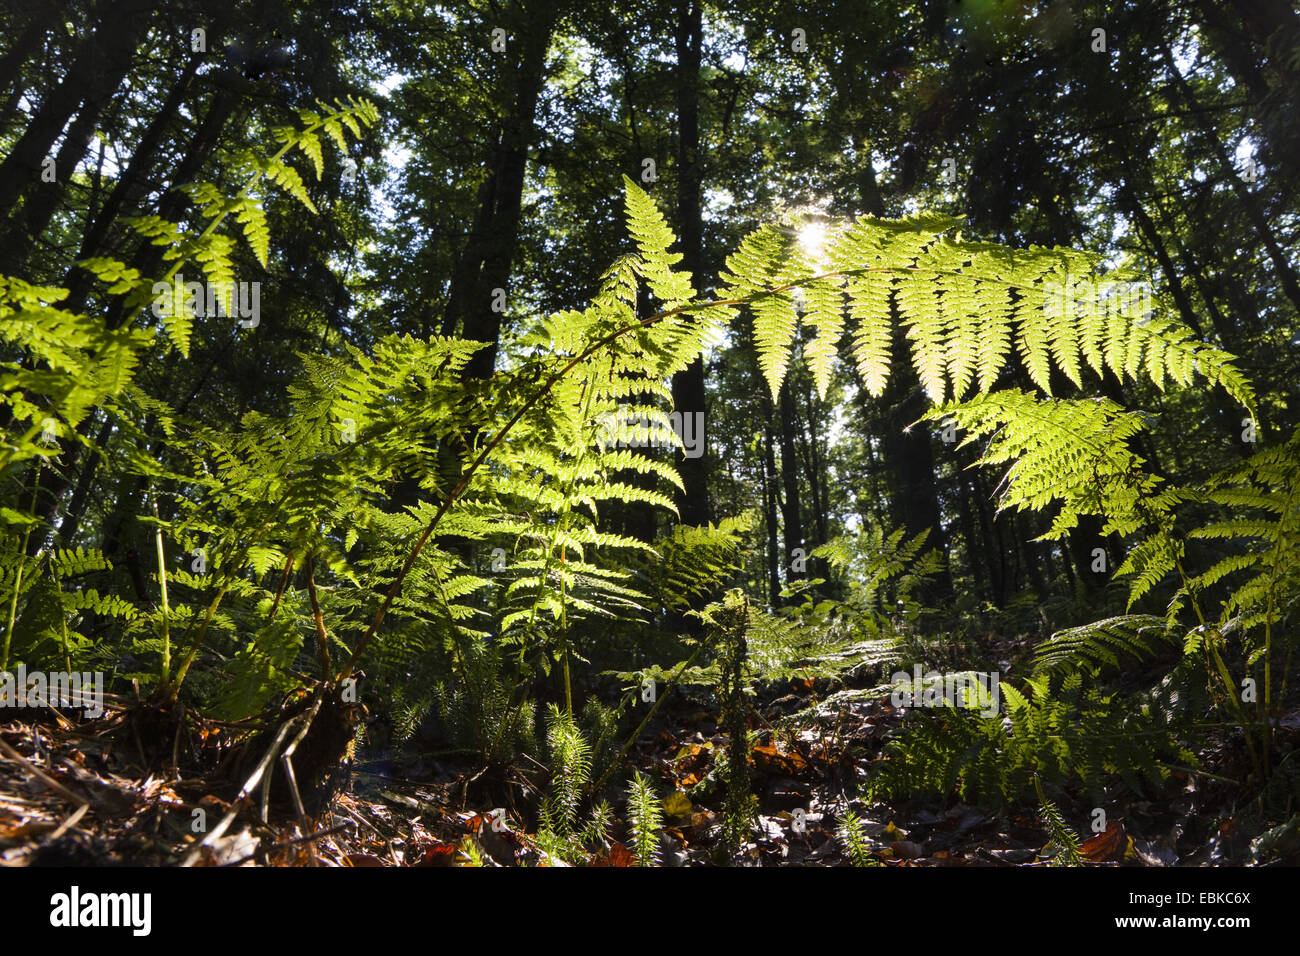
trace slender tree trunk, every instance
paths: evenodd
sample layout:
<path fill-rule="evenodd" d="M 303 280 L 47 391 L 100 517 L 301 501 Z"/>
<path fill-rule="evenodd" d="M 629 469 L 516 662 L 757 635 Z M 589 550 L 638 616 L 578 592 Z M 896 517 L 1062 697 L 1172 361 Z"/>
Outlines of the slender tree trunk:
<path fill-rule="evenodd" d="M 763 442 L 763 455 L 764 514 L 766 529 L 769 602 L 772 607 L 777 607 L 781 589 L 779 567 L 781 563 L 778 539 L 778 504 L 776 467 L 774 449 L 774 441 L 769 402 L 769 412 L 764 423 Z"/>
<path fill-rule="evenodd" d="M 39 184 L 42 164 L 71 117 L 89 97 L 110 95 L 134 59 L 136 49 L 145 32 L 153 6 L 151 0 L 102 0 L 96 10 L 96 29 L 81 45 L 74 64 L 62 81 L 44 100 L 26 130 L 0 164 L 0 210 L 11 210 L 25 193 Z"/>
<path fill-rule="evenodd" d="M 677 30 L 675 39 L 677 63 L 676 82 L 678 135 L 677 153 L 677 228 L 683 260 L 680 267 L 692 274 L 695 287 L 701 291 L 705 283 L 703 257 L 702 178 L 700 149 L 699 110 L 702 27 L 702 0 L 679 0 Z M 707 441 L 704 442 L 705 454 L 693 459 L 679 455 L 677 461 L 684 488 L 678 493 L 678 508 L 683 524 L 700 525 L 710 522 L 711 514 L 707 482 L 708 470 Z M 705 414 L 707 427 L 707 400 L 703 357 L 672 377 L 673 406 L 683 415 Z"/>
<path fill-rule="evenodd" d="M 782 511 L 785 551 L 781 558 L 788 571 L 789 580 L 808 578 L 807 558 L 802 519 L 795 432 L 795 417 L 788 378 L 779 391 L 779 435 L 781 455 L 781 471 L 784 496 Z"/>
<path fill-rule="evenodd" d="M 886 409 L 883 419 L 882 443 L 885 461 L 889 472 L 894 522 L 905 529 L 909 536 L 928 530 L 927 546 L 935 548 L 946 560 L 948 547 L 947 537 L 941 521 L 938 490 L 929 432 L 925 423 L 914 423 L 925 412 L 926 402 L 910 360 L 904 338 L 896 326 L 893 367 L 895 371 L 883 399 Z M 949 595 L 952 589 L 951 575 L 945 570 L 934 585 L 935 596 Z"/>
<path fill-rule="evenodd" d="M 503 80 L 507 113 L 498 137 L 488 182 L 480 192 L 480 206 L 459 274 L 454 277 L 443 327 L 459 327 L 464 338 L 487 343 L 466 365 L 466 378 L 487 379 L 494 369 L 501 330 L 500 294 L 509 295 L 512 262 L 515 255 L 529 148 L 535 138 L 536 110 L 545 79 L 546 56 L 560 9 L 544 0 L 517 3 L 511 22 L 519 24 L 507 47 L 507 56 L 517 56 L 514 66 L 506 70 Z"/>
<path fill-rule="evenodd" d="M 975 514 L 974 495 L 970 487 L 968 475 L 962 474 L 959 485 L 961 490 L 960 517 L 962 535 L 965 545 L 966 555 L 977 594 L 987 594 L 987 577 L 984 557 L 981 544 L 977 539 Z"/>
<path fill-rule="evenodd" d="M 978 470 L 971 470 L 966 476 L 979 525 L 981 542 L 989 578 L 991 600 L 998 607 L 1004 606 L 1006 599 L 1006 554 L 1002 542 L 999 528 L 995 530 L 987 490 Z"/>

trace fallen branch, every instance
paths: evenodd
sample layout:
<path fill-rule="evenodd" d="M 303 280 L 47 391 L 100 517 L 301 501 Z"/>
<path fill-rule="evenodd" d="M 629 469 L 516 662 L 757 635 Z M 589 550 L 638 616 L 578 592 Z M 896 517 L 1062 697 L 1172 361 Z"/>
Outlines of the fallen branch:
<path fill-rule="evenodd" d="M 282 724 L 266 753 L 260 761 L 250 777 L 246 781 L 222 821 L 197 844 L 193 847 L 180 864 L 183 868 L 193 866 L 198 859 L 204 847 L 210 845 L 217 839 L 224 834 L 236 817 L 243 803 L 262 778 L 298 718 L 297 715 Z"/>
<path fill-rule="evenodd" d="M 90 801 L 86 798 L 79 796 L 29 761 L 7 742 L 0 738 L 0 750 L 7 756 L 18 763 L 52 790 L 71 802 L 80 806 L 89 807 Z"/>

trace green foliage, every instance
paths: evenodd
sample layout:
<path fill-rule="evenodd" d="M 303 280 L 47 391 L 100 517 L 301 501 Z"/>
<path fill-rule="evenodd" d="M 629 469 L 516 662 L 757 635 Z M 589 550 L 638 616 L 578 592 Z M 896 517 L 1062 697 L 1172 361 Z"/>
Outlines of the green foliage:
<path fill-rule="evenodd" d="M 1109 370 L 1121 378 L 1143 375 L 1162 388 L 1166 376 L 1186 387 L 1198 372 L 1251 408 L 1254 400 L 1248 385 L 1225 352 L 1191 339 L 1191 331 L 1171 319 L 1142 314 L 1137 296 L 1112 297 L 1097 303 L 1079 289 L 1099 282 L 1098 257 L 1062 248 L 1020 250 L 948 236 L 958 223 L 942 215 L 922 214 L 896 221 L 863 217 L 832 236 L 825 255 L 830 268 L 819 271 L 791 236 L 769 224 L 750 234 L 728 260 L 723 279 L 730 298 L 747 303 L 754 315 L 754 333 L 760 365 L 775 399 L 787 369 L 800 322 L 812 328 L 811 366 L 820 394 L 825 394 L 828 361 L 842 328 L 842 302 L 859 325 L 853 334 L 855 360 L 870 395 L 882 395 L 889 373 L 888 347 L 895 309 L 901 317 L 918 377 L 931 400 L 941 404 L 947 394 L 961 400 L 973 385 L 986 394 L 1010 361 L 1013 349 L 1035 385 L 1051 395 L 1050 371 L 1055 367 L 1078 387 L 1085 362 L 1098 376 Z M 1114 271 L 1105 276 L 1103 289 L 1141 281 L 1139 276 Z M 806 289 L 807 308 L 800 320 L 794 297 L 795 288 Z"/>
<path fill-rule="evenodd" d="M 648 580 L 647 591 L 659 606 L 668 609 L 687 610 L 695 600 L 713 593 L 738 569 L 744 534 L 754 527 L 753 514 L 745 514 L 740 516 L 724 518 L 715 525 L 701 526 L 678 525 L 670 534 L 657 542 L 655 555 L 631 555 L 630 567 L 643 573 Z"/>
<path fill-rule="evenodd" d="M 1040 401 L 1022 390 L 1010 389 L 930 410 L 926 419 L 952 418 L 968 433 L 958 447 L 986 438 L 991 438 L 976 465 L 1009 465 L 1000 487 L 999 509 L 1044 510 L 1050 503 L 1060 506 L 1044 539 L 1063 538 L 1084 514 L 1105 518 L 1102 534 L 1131 534 L 1158 513 L 1167 512 L 1178 499 L 1177 491 L 1159 492 L 1160 480 L 1141 471 L 1144 461 L 1130 450 L 1131 439 L 1143 428 L 1141 414 L 1124 412 L 1108 399 Z"/>
<path fill-rule="evenodd" d="M 906 539 L 903 528 L 888 532 L 879 527 L 871 527 L 854 536 L 841 536 L 814 550 L 812 555 L 825 559 L 831 570 L 843 574 L 849 589 L 848 604 L 860 613 L 867 629 L 879 638 L 881 629 L 869 619 L 880 616 L 885 588 L 889 587 L 896 606 L 902 609 L 906 620 L 915 621 L 921 610 L 916 591 L 942 570 L 942 558 L 933 548 L 925 549 L 928 529 Z"/>
<path fill-rule="evenodd" d="M 1171 645 L 1165 619 L 1151 615 L 1129 615 L 1105 619 L 1055 633 L 1035 649 L 1034 670 L 1039 673 L 1056 669 L 1098 671 L 1107 666 L 1116 669 L 1143 660 L 1170 649 Z"/>
<path fill-rule="evenodd" d="M 650 781 L 638 771 L 630 781 L 628 791 L 628 815 L 632 841 L 631 848 L 639 866 L 645 867 L 658 865 L 660 861 L 659 833 L 663 824 L 663 812 L 658 798 Z"/>
<path fill-rule="evenodd" d="M 550 761 L 551 779 L 550 789 L 541 807 L 541 817 L 544 829 L 564 838 L 572 837 L 577 829 L 580 807 L 584 792 L 591 781 L 590 745 L 571 714 L 566 713 L 552 704 L 547 708 L 547 741 Z"/>
<path fill-rule="evenodd" d="M 584 710 L 585 721 L 594 726 L 597 734 L 595 745 L 573 716 L 553 705 L 548 706 L 546 719 L 551 778 L 549 789 L 540 806 L 540 824 L 537 838 L 539 847 L 544 853 L 570 863 L 585 863 L 591 851 L 598 851 L 610 845 L 614 819 L 612 809 L 604 799 L 595 802 L 585 825 L 580 827 L 581 808 L 599 763 L 593 763 L 593 753 L 599 755 L 597 759 L 608 761 L 615 729 L 614 714 L 592 699 Z"/>
<path fill-rule="evenodd" d="M 478 640 L 467 639 L 460 643 L 458 656 L 451 676 L 436 683 L 433 696 L 443 722 L 449 730 L 453 747 L 473 752 L 490 764 L 499 766 L 507 764 L 519 753 L 531 753 L 537 751 L 535 710 L 532 702 L 512 700 L 513 685 L 508 683 L 500 655 L 495 649 Z"/>
<path fill-rule="evenodd" d="M 1050 858 L 1050 864 L 1056 866 L 1082 866 L 1085 860 L 1079 850 L 1079 842 L 1077 836 L 1065 821 L 1055 803 L 1045 797 L 1040 782 L 1034 780 L 1040 805 L 1039 816 L 1051 839 L 1046 850 Z"/>
<path fill-rule="evenodd" d="M 841 818 L 837 835 L 848 854 L 853 866 L 860 867 L 883 866 L 872 856 L 869 842 L 859 817 L 853 811 L 846 811 Z"/>
<path fill-rule="evenodd" d="M 17 278 L 0 276 L 0 342 L 6 353 L 0 364 L 0 410 L 8 421 L 0 448 L 0 478 L 15 479 L 35 460 L 33 487 L 38 485 L 41 465 L 56 465 L 60 442 L 84 441 L 77 430 L 96 409 L 126 428 L 138 408 L 163 419 L 166 430 L 174 431 L 174 414 L 161 402 L 144 396 L 132 382 L 137 368 L 158 336 L 128 323 L 112 327 L 100 317 L 70 312 L 56 306 L 68 297 L 68 290 L 34 286 Z M 196 264 L 209 283 L 221 292 L 220 304 L 229 316 L 233 240 L 216 230 L 231 213 L 243 222 L 255 252 L 265 260 L 264 222 L 252 208 L 251 191 L 264 179 L 290 186 L 296 175 L 284 162 L 287 146 L 268 158 L 240 160 L 249 169 L 245 187 L 230 200 L 209 182 L 186 186 L 204 227 L 195 232 L 155 216 L 136 217 L 129 225 L 140 238 L 164 248 L 163 260 L 172 264 L 157 283 L 117 260 L 97 256 L 81 263 L 131 315 L 162 298 L 153 290 L 160 285 L 169 291 L 157 312 L 166 342 L 185 356 L 199 306 L 173 281 L 187 264 Z M 20 549 L 0 549 L 0 579 L 12 585 L 9 604 L 12 611 L 5 633 L 1 667 L 7 666 L 11 646 L 20 642 L 19 627 L 25 628 L 24 641 L 41 641 L 54 631 L 60 632 L 65 662 L 80 635 L 67 632 L 67 614 L 57 623 L 41 610 L 52 608 L 49 584 L 33 588 L 41 578 L 24 575 L 27 534 L 38 521 L 0 498 L 0 519 L 26 529 Z M 304 111 L 305 130 L 286 133 L 293 142 L 325 123 L 343 123 L 357 132 L 379 120 L 373 106 L 365 101 L 348 101 L 320 116 Z M 103 598 L 92 588 L 57 597 L 65 611 L 135 618 L 140 612 L 117 596 Z M 76 576 L 110 570 L 101 554 L 57 551 L 47 561 L 53 576 Z M 265 672 L 265 665 L 250 663 L 260 652 L 250 650 L 240 664 L 239 684 L 247 690 L 253 669 Z M 158 475 L 159 465 L 141 454 L 131 462 L 144 475 Z M 176 529 L 182 535 L 215 527 L 196 523 Z M 215 615 L 215 606 L 202 625 L 198 638 L 205 638 Z M 155 610 L 145 621 L 154 629 L 162 616 Z M 144 644 L 156 650 L 167 645 L 150 638 Z M 176 617 L 194 619 L 193 612 L 181 607 Z M 200 475 L 186 476 L 200 485 L 207 483 Z M 245 590 L 227 580 L 226 590 Z M 30 598 L 18 613 L 24 595 Z"/>
<path fill-rule="evenodd" d="M 906 722 L 874 765 L 868 791 L 873 799 L 894 799 L 923 794 L 953 794 L 965 801 L 1011 802 L 1030 796 L 1035 778 L 1060 786 L 1082 786 L 1098 800 L 1111 777 L 1118 778 L 1140 793 L 1159 786 L 1168 773 L 1167 762 L 1189 765 L 1196 759 L 1179 740 L 1178 728 L 1156 709 L 1085 684 L 1077 672 L 1057 680 L 1049 676 L 1026 679 L 1023 692 L 1004 680 L 999 686 L 1006 703 L 1006 717 L 985 717 L 967 708 L 918 709 L 910 711 Z"/>
<path fill-rule="evenodd" d="M 589 704 L 585 734 L 574 717 L 571 662 L 583 662 L 581 637 L 609 622 L 641 622 L 709 599 L 737 573 L 752 515 L 675 531 L 659 543 L 610 530 L 602 515 L 611 505 L 674 509 L 677 468 L 649 445 L 681 445 L 670 424 L 671 381 L 742 308 L 753 314 L 756 358 L 775 400 L 800 346 L 817 392 L 825 396 L 844 333 L 868 394 L 883 394 L 896 322 L 900 322 L 917 377 L 936 406 L 926 419 L 950 418 L 984 449 L 976 465 L 1006 467 L 999 508 L 1052 513 L 1045 539 L 1062 539 L 1085 517 L 1101 517 L 1104 535 L 1156 530 L 1127 557 L 1136 602 L 1175 570 L 1183 580 L 1165 619 L 1135 614 L 1061 632 L 1040 647 L 1023 692 L 1005 683 L 1009 725 L 960 710 L 912 714 L 871 784 L 880 795 L 932 791 L 1016 800 L 1035 777 L 1099 788 L 1106 776 L 1158 782 L 1163 754 L 1191 762 L 1160 705 L 1141 710 L 1081 678 L 1157 652 L 1183 609 L 1235 575 L 1246 578 L 1222 598 L 1218 624 L 1185 631 L 1185 654 L 1203 651 L 1228 692 L 1233 686 L 1220 650 L 1230 637 L 1241 640 L 1247 668 L 1263 663 L 1265 714 L 1277 695 L 1269 669 L 1296 591 L 1300 435 L 1193 490 L 1151 476 L 1134 448 L 1145 421 L 1108 400 L 1050 398 L 1053 373 L 1081 388 L 1084 372 L 1188 386 L 1198 374 L 1253 411 L 1254 395 L 1229 356 L 1166 317 L 1139 314 L 1131 304 L 1075 312 L 1079 286 L 1100 278 L 1098 257 L 1063 249 L 1017 250 L 950 237 L 955 221 L 929 213 L 895 221 L 866 217 L 835 233 L 821 262 L 777 226 L 759 228 L 728 259 L 720 299 L 700 300 L 662 213 L 639 187 L 627 180 L 624 211 L 633 248 L 610 265 L 588 307 L 527 320 L 506 345 L 507 365 L 487 381 L 467 375 L 481 342 L 392 335 L 302 356 L 282 412 L 248 412 L 235 422 L 195 421 L 145 392 L 132 371 L 149 347 L 188 354 L 198 313 L 173 287 L 156 330 L 117 328 L 56 308 L 67 293 L 0 277 L 0 339 L 18 359 L 0 365 L 0 385 L 13 426 L 0 450 L 0 476 L 37 479 L 92 412 L 131 432 L 146 418 L 165 436 L 165 456 L 134 455 L 128 467 L 165 488 L 166 516 L 151 520 L 172 553 L 203 554 L 202 568 L 162 571 L 171 601 L 146 610 L 60 582 L 112 571 L 97 551 L 49 551 L 29 560 L 25 536 L 45 530 L 28 501 L 5 497 L 0 519 L 25 539 L 0 551 L 0 581 L 9 596 L 4 655 L 70 655 L 84 640 L 66 625 L 79 612 L 121 616 L 135 650 L 160 656 L 159 693 L 177 694 L 192 663 L 226 678 L 211 705 L 231 719 L 251 714 L 302 679 L 338 681 L 364 660 L 390 671 L 420 654 L 448 662 L 432 696 L 463 746 L 498 764 L 531 747 L 535 723 L 530 678 L 562 667 L 566 706 L 549 708 L 546 725 L 553 780 L 542 811 L 546 837 L 570 855 L 606 836 L 604 813 L 580 833 L 580 808 L 593 774 L 608 771 L 617 718 Z M 713 656 L 621 675 L 714 686 L 731 718 L 760 682 L 830 678 L 921 655 L 919 586 L 944 569 L 926 537 L 874 527 L 816 548 L 848 597 L 766 614 L 732 596 L 705 608 Z M 231 216 L 263 268 L 270 254 L 264 181 L 314 210 L 302 176 L 286 159 L 297 152 L 321 177 L 324 133 L 338 145 L 379 119 L 370 104 L 354 102 L 273 131 L 281 149 L 268 159 L 240 153 L 234 166 L 246 185 L 231 198 L 211 183 L 186 187 L 202 229 L 147 216 L 131 223 L 137 237 L 165 247 L 166 285 L 189 263 L 226 296 L 235 273 L 235 240 L 218 229 Z M 153 283 L 115 259 L 83 263 L 134 313 L 154 300 Z M 639 859 L 651 860 L 659 807 L 641 777 L 633 779 L 631 811 Z M 1197 578 L 1182 571 L 1186 540 L 1235 544 Z M 749 811 L 739 743 L 732 752 L 732 837 Z M 1191 505 L 1235 513 L 1179 534 L 1180 510 Z M 1017 364 L 1047 397 L 993 386 Z M 180 663 L 172 676 L 166 664 L 174 641 Z M 661 311 L 641 315 L 645 294 Z M 794 597 L 826 582 L 792 587 Z"/>
<path fill-rule="evenodd" d="M 213 715 L 226 720 L 239 720 L 258 713 L 267 700 L 287 692 L 297 685 L 297 680 L 288 673 L 305 640 L 292 614 L 284 613 L 267 623 L 249 643 L 239 648 L 228 664 L 228 678 L 211 704 Z"/>

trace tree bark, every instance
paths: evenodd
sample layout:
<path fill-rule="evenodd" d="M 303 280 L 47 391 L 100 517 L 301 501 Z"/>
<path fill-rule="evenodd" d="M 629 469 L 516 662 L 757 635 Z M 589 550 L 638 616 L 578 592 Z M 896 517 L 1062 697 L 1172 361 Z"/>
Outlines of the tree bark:
<path fill-rule="evenodd" d="M 12 210 L 23 195 L 40 183 L 42 164 L 71 117 L 89 98 L 111 95 L 135 57 L 137 45 L 144 36 L 153 7 L 151 0 L 103 0 L 96 10 L 97 23 L 94 33 L 83 42 L 73 65 L 61 83 L 46 97 L 22 136 L 0 164 L 0 209 Z"/>
<path fill-rule="evenodd" d="M 683 260 L 680 267 L 692 274 L 695 289 L 702 291 L 704 284 L 702 197 L 702 175 L 700 158 L 699 107 L 702 34 L 702 0 L 679 0 L 675 42 L 677 62 L 676 83 L 678 132 L 677 153 L 677 228 Z M 683 524 L 700 525 L 710 522 L 711 512 L 707 483 L 707 445 L 705 441 L 706 454 L 693 459 L 678 455 L 677 462 L 684 488 L 677 495 L 677 505 Z M 701 356 L 672 378 L 672 395 L 675 408 L 684 415 L 705 413 L 707 429 L 707 401 L 704 364 Z"/>
<path fill-rule="evenodd" d="M 777 483 L 773 430 L 771 421 L 770 404 L 768 402 L 768 413 L 763 432 L 763 473 L 764 511 L 768 559 L 767 563 L 769 599 L 770 606 L 774 607 L 778 606 L 781 588 L 779 571 L 780 559 L 778 536 L 778 506 Z"/>
<path fill-rule="evenodd" d="M 518 46 L 518 61 L 503 74 L 504 109 L 508 110 L 496 137 L 489 175 L 480 191 L 475 223 L 450 290 L 443 328 L 459 329 L 464 338 L 487 343 L 467 364 L 465 372 L 467 379 L 487 379 L 494 369 L 501 331 L 501 313 L 494 309 L 497 288 L 509 294 L 511 269 L 516 247 L 529 148 L 536 136 L 536 112 L 545 77 L 546 55 L 560 9 L 544 0 L 520 0 L 510 20 L 520 26 L 510 42 Z"/>
<path fill-rule="evenodd" d="M 782 558 L 788 572 L 788 581 L 808 578 L 806 550 L 802 520 L 795 433 L 796 429 L 794 412 L 788 378 L 779 391 L 779 435 L 781 455 L 781 471 L 784 496 L 782 507 L 785 552 Z"/>

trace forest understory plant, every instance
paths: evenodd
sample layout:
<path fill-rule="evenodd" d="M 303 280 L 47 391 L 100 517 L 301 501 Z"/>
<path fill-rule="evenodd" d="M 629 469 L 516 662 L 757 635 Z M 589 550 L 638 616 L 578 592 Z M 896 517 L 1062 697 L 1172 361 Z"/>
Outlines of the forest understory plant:
<path fill-rule="evenodd" d="M 1058 288 L 1099 270 L 1098 257 L 1061 248 L 1018 250 L 951 237 L 955 221 L 928 213 L 897 221 L 867 217 L 835 232 L 818 260 L 774 226 L 754 231 L 728 260 L 720 297 L 701 300 L 671 247 L 675 238 L 649 196 L 627 180 L 625 213 L 635 249 L 610 266 L 589 309 L 541 318 L 518 339 L 519 362 L 496 379 L 490 405 L 462 373 L 482 342 L 394 336 L 332 356 L 304 356 L 287 418 L 250 412 L 234 429 L 195 424 L 127 385 L 144 330 L 104 329 L 53 308 L 60 292 L 7 282 L 5 343 L 27 357 L 5 365 L 4 390 L 14 421 L 31 423 L 4 451 L 0 465 L 12 476 L 42 460 L 39 394 L 67 430 L 97 407 L 123 417 L 141 408 L 161 423 L 176 458 L 164 480 L 178 512 L 155 526 L 183 545 L 202 572 L 166 572 L 167 598 L 137 624 L 156 635 L 137 645 L 159 653 L 158 696 L 175 702 L 194 664 L 227 658 L 246 699 L 227 705 L 248 715 L 294 684 L 308 631 L 318 692 L 332 700 L 365 659 L 441 650 L 471 667 L 467 641 L 513 649 L 523 670 L 559 668 L 566 718 L 574 717 L 574 637 L 587 622 L 645 618 L 648 599 L 617 556 L 655 553 L 655 543 L 598 527 L 604 501 L 676 511 L 671 495 L 631 474 L 681 487 L 674 464 L 637 449 L 650 442 L 682 445 L 667 416 L 668 380 L 695 360 L 742 308 L 752 312 L 756 358 L 775 402 L 798 344 L 821 395 L 845 334 L 866 393 L 879 398 L 890 375 L 890 341 L 900 322 L 921 387 L 942 415 L 988 443 L 980 465 L 1009 464 L 1000 507 L 1056 510 L 1048 537 L 1064 535 L 1085 515 L 1102 517 L 1106 533 L 1131 535 L 1194 496 L 1145 474 L 1129 445 L 1141 420 L 1108 400 L 1051 398 L 1054 375 L 1082 388 L 1084 370 L 1157 385 L 1208 380 L 1253 412 L 1253 392 L 1226 352 L 1196 340 L 1179 322 L 1125 305 L 1077 314 L 1056 308 Z M 1122 570 L 1139 574 L 1135 601 L 1173 567 L 1185 580 L 1169 618 L 1230 572 L 1256 569 L 1248 585 L 1226 599 L 1216 628 L 1201 620 L 1185 647 L 1206 654 L 1225 687 L 1232 686 L 1220 649 L 1226 633 L 1250 636 L 1247 659 L 1264 670 L 1256 718 L 1240 717 L 1261 774 L 1271 765 L 1268 728 L 1275 715 L 1274 660 L 1291 638 L 1276 633 L 1294 592 L 1295 478 L 1287 453 L 1272 450 L 1209 487 L 1198 501 L 1265 509 L 1273 523 L 1211 523 L 1200 536 L 1262 538 L 1270 548 L 1224 559 L 1196 580 L 1184 575 L 1174 540 L 1157 535 L 1132 553 Z M 1109 696 L 1081 685 L 1078 670 L 1054 684 L 1047 674 L 1007 693 L 1014 748 L 1005 752 L 1003 727 L 955 721 L 966 747 L 978 739 L 993 757 L 959 768 L 941 758 L 943 735 L 929 737 L 928 782 L 1011 795 L 1051 762 L 1070 750 L 1056 726 L 1096 718 L 1114 747 L 1135 732 Z M 794 653 L 797 623 L 750 611 L 745 635 L 722 648 L 721 685 L 734 722 L 746 659 L 771 674 L 818 658 L 830 673 L 897 657 L 897 635 L 882 631 L 883 615 L 857 613 L 866 638 Z M 217 224 L 236 214 L 263 260 L 266 239 L 248 190 L 265 175 L 308 204 L 299 176 L 281 158 L 296 145 L 320 170 L 318 128 L 342 142 L 341 128 L 375 116 L 362 104 L 279 133 L 285 145 L 232 201 L 210 188 L 193 192 L 212 220 L 196 240 L 161 220 L 141 222 L 142 234 L 176 243 L 173 269 L 212 246 Z M 861 569 L 864 608 L 876 601 L 877 584 L 904 571 L 917 580 L 937 571 L 920 538 L 899 534 L 874 541 L 881 565 Z M 575 830 L 580 754 L 552 713 L 560 767 L 546 830 L 566 840 Z M 9 598 L 6 657 L 33 598 L 24 546 L 7 549 L 2 570 Z M 532 707 L 526 679 L 497 706 L 496 732 L 480 751 L 507 760 L 513 717 Z M 98 261 L 92 269 L 139 306 L 146 282 L 120 263 Z M 184 355 L 193 315 L 182 305 L 163 319 L 167 338 Z M 1082 768 L 1141 776 L 1155 767 L 1118 760 L 1102 748 Z M 417 502 L 390 511 L 382 491 L 407 478 L 419 485 Z M 465 455 L 449 488 L 431 465 L 456 447 Z M 995 386 L 1014 365 L 1047 397 Z M 40 521 L 12 501 L 2 515 L 26 534 Z M 855 560 L 841 542 L 815 553 L 841 569 Z M 895 596 L 907 616 L 921 613 L 906 578 Z M 215 281 L 229 278 L 223 246 L 204 267 Z M 741 760 L 730 758 L 736 804 L 744 802 Z M 470 563 L 476 547 L 493 553 L 491 574 Z M 785 665 L 760 653 L 784 642 Z M 652 425 L 619 425 L 632 412 Z M 301 577 L 309 613 L 292 585 Z M 1182 754 L 1163 728 L 1152 732 Z M 643 315 L 647 294 L 659 310 Z"/>

